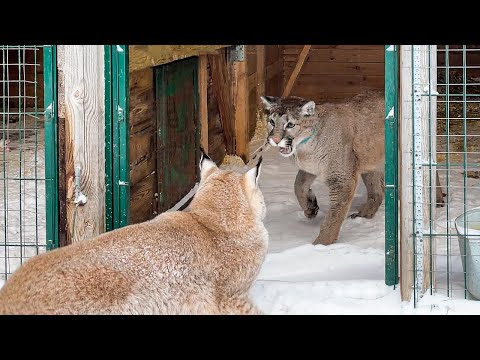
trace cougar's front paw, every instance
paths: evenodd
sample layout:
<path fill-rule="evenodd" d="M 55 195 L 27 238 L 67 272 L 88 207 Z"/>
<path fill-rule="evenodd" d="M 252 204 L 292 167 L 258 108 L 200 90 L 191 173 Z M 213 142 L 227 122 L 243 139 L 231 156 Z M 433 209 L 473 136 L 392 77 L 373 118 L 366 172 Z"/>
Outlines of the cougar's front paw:
<path fill-rule="evenodd" d="M 308 209 L 304 211 L 304 214 L 307 218 L 312 219 L 316 217 L 318 213 L 319 208 L 317 202 L 316 198 L 312 198 L 314 199 L 308 199 Z"/>

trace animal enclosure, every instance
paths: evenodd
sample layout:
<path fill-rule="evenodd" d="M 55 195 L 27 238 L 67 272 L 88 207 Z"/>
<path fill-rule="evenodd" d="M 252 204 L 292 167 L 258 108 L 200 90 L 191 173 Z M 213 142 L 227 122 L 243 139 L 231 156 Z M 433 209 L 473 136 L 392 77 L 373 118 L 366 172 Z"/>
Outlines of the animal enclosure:
<path fill-rule="evenodd" d="M 423 46 L 393 45 L 109 45 L 7 46 L 0 46 L 1 56 L 0 90 L 2 122 L 0 136 L 0 273 L 3 280 L 27 258 L 46 250 L 86 239 L 112 229 L 150 219 L 188 197 L 198 180 L 198 156 L 200 147 L 204 148 L 218 165 L 236 156 L 247 162 L 252 154 L 250 144 L 263 118 L 260 95 L 295 95 L 320 103 L 341 101 L 372 89 L 385 90 L 386 161 L 385 226 L 376 230 L 385 232 L 385 280 L 388 285 L 400 284 L 403 300 L 419 300 L 427 292 L 472 299 L 468 286 L 471 266 L 456 234 L 455 219 L 478 205 L 479 139 L 480 47 L 464 45 Z M 443 207 L 437 207 L 436 189 L 440 186 L 445 194 Z M 467 247 L 475 241 L 463 239 L 463 248 Z"/>
<path fill-rule="evenodd" d="M 403 296 L 409 298 L 412 291 L 415 303 L 426 293 L 444 295 L 456 298 L 474 299 L 478 298 L 479 254 L 476 249 L 478 234 L 473 230 L 479 224 L 467 217 L 461 215 L 479 206 L 480 126 L 479 98 L 480 88 L 480 47 L 473 45 L 438 45 L 418 46 L 403 46 L 401 50 L 401 110 L 402 162 L 404 166 L 402 170 L 402 192 L 401 201 L 405 204 L 401 214 L 404 221 L 401 234 L 402 262 L 403 270 L 401 274 Z M 437 208 L 435 193 L 439 186 L 445 195 L 442 206 Z M 469 236 L 459 237 L 458 233 L 465 235 L 470 230 Z"/>
<path fill-rule="evenodd" d="M 0 142 L 0 280 L 3 280 L 28 258 L 45 251 L 52 243 L 47 241 L 46 225 L 48 220 L 47 211 L 49 205 L 46 200 L 46 180 L 47 176 L 45 166 L 45 142 L 48 148 L 52 146 L 50 128 L 46 130 L 44 107 L 44 50 L 42 46 L 28 45 L 9 46 L 3 45 L 0 49 L 0 107 L 1 115 Z"/>

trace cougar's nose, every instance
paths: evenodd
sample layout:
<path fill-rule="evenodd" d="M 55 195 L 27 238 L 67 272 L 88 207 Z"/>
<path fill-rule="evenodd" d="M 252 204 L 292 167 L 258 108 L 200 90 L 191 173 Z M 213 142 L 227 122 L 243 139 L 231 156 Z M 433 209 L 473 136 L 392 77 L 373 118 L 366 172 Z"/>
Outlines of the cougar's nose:
<path fill-rule="evenodd" d="M 281 137 L 277 136 L 273 136 L 272 139 L 277 145 L 281 140 Z"/>

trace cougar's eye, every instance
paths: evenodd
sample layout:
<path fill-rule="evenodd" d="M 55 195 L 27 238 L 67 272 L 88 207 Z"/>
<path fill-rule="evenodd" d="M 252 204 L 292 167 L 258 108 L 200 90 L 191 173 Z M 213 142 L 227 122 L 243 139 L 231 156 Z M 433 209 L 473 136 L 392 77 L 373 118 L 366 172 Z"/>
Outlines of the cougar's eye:
<path fill-rule="evenodd" d="M 273 126 L 275 126 L 275 124 L 274 120 L 270 120 L 269 123 Z"/>
<path fill-rule="evenodd" d="M 287 123 L 286 129 L 287 128 L 291 128 L 295 127 L 295 124 L 291 123 Z"/>

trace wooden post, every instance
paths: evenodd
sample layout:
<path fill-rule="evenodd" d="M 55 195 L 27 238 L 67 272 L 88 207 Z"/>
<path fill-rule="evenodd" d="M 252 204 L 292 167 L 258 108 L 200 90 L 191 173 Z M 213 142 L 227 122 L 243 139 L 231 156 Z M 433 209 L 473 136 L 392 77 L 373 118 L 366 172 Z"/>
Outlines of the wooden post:
<path fill-rule="evenodd" d="M 232 99 L 230 70 L 224 52 L 217 55 L 208 55 L 208 58 L 211 70 L 213 91 L 217 100 L 224 135 L 227 154 L 233 155 L 235 152 L 235 148 L 234 117 L 235 117 Z"/>
<path fill-rule="evenodd" d="M 413 237 L 414 230 L 413 205 L 413 152 L 414 142 L 412 130 L 413 126 L 412 110 L 414 85 L 412 81 L 412 45 L 401 45 L 400 50 L 400 82 L 401 86 L 400 97 L 400 142 L 401 146 L 400 177 L 400 215 L 401 220 L 400 229 L 401 294 L 403 301 L 411 301 L 414 284 L 414 268 L 421 269 L 422 267 L 414 264 L 414 255 L 415 251 Z M 431 283 L 430 270 L 430 245 L 428 239 L 428 233 L 430 218 L 435 219 L 435 189 L 436 177 L 432 176 L 432 188 L 429 188 L 430 172 L 428 167 L 423 167 L 422 173 L 423 181 L 423 227 L 425 235 L 423 241 L 423 274 L 421 295 L 429 288 Z M 432 102 L 430 108 L 432 119 L 430 130 L 428 121 L 429 111 L 429 96 L 422 96 L 420 108 L 422 128 L 422 150 L 423 157 L 417 161 L 425 162 L 429 161 L 429 143 L 431 147 L 432 162 L 436 162 L 436 97 L 431 97 Z M 420 80 L 422 91 L 427 88 L 429 81 L 429 71 L 432 85 L 432 91 L 436 91 L 436 46 L 429 54 L 427 46 L 420 46 L 420 61 L 417 67 L 420 71 Z M 431 69 L 429 70 L 429 56 L 431 61 Z M 431 198 L 434 204 L 429 204 Z"/>
<path fill-rule="evenodd" d="M 234 61 L 232 65 L 233 69 L 233 99 L 235 111 L 235 154 L 242 158 L 246 164 L 249 160 L 249 149 L 248 126 L 249 125 L 248 118 L 248 96 L 247 61 L 246 55 L 243 61 Z"/>
<path fill-rule="evenodd" d="M 208 60 L 207 55 L 200 55 L 198 65 L 198 80 L 199 102 L 200 129 L 200 143 L 205 152 L 208 154 L 208 96 L 207 92 L 208 88 L 208 68 L 207 70 Z"/>
<path fill-rule="evenodd" d="M 257 70 L 256 68 L 257 78 L 257 105 L 260 101 L 260 96 L 264 96 L 265 94 L 265 69 L 266 71 L 265 62 L 265 45 L 257 45 L 256 48 L 257 53 L 256 60 Z"/>
<path fill-rule="evenodd" d="M 104 45 L 65 45 L 63 62 L 65 121 L 65 152 L 66 162 L 68 243 L 72 243 L 94 237 L 105 231 L 105 136 L 104 129 L 105 125 L 104 80 Z M 80 171 L 80 190 L 87 198 L 87 202 L 77 207 L 74 203 L 76 191 L 75 182 L 75 172 L 78 167 Z"/>
<path fill-rule="evenodd" d="M 70 244 L 69 240 L 71 240 L 67 234 L 68 229 L 67 212 L 67 187 L 66 164 L 66 157 L 65 153 L 66 149 L 65 140 L 66 140 L 65 123 L 65 101 L 64 66 L 64 45 L 57 45 L 57 64 L 58 72 L 57 79 L 58 119 L 58 176 L 59 186 L 58 190 L 59 210 L 59 246 L 62 247 Z"/>
<path fill-rule="evenodd" d="M 292 72 L 292 73 L 287 83 L 283 92 L 282 97 L 288 97 L 300 72 L 303 65 L 307 57 L 309 51 L 311 47 L 311 45 L 305 45 L 300 54 L 296 65 Z"/>

